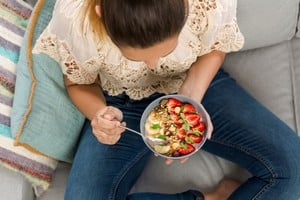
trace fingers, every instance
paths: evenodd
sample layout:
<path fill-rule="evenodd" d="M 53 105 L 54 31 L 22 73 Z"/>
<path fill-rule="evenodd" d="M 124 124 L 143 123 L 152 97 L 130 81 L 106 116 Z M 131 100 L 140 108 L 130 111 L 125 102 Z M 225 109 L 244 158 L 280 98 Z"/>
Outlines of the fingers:
<path fill-rule="evenodd" d="M 182 164 L 186 162 L 188 162 L 186 161 L 190 158 L 182 158 L 184 159 L 180 159 L 180 163 Z"/>
<path fill-rule="evenodd" d="M 171 159 L 167 159 L 169 158 L 165 159 L 165 164 L 169 165 L 173 163 L 173 160 Z M 154 156 L 158 157 L 159 155 L 155 153 Z"/>
<path fill-rule="evenodd" d="M 120 139 L 122 131 L 123 133 L 125 129 L 120 127 L 121 121 L 123 117 L 122 112 L 118 109 L 111 106 L 108 106 L 98 111 L 93 119 L 92 118 L 91 124 L 93 132 L 99 142 L 106 144 L 114 144 Z"/>
<path fill-rule="evenodd" d="M 114 135 L 108 134 L 102 131 L 96 131 L 98 132 L 94 132 L 94 134 L 98 141 L 104 144 L 112 145 L 116 143 L 120 139 L 121 135 L 120 134 L 116 134 Z"/>
<path fill-rule="evenodd" d="M 95 116 L 93 120 L 93 124 L 96 129 L 107 129 L 119 128 L 118 132 L 122 132 L 123 129 L 119 127 L 123 118 L 123 116 L 122 112 L 118 109 L 114 107 L 110 106 L 108 106 L 98 111 Z M 101 130 L 103 131 L 105 130 Z"/>
<path fill-rule="evenodd" d="M 102 129 L 96 128 L 95 128 L 92 126 L 93 133 L 99 142 L 103 143 L 104 144 L 113 144 L 117 143 L 121 136 L 121 133 L 124 132 L 124 129 L 119 127 L 110 129 L 106 129 L 100 128 Z"/>
<path fill-rule="evenodd" d="M 173 160 L 171 159 L 166 159 L 165 162 L 165 164 L 169 165 L 173 163 Z"/>
<path fill-rule="evenodd" d="M 165 162 L 165 164 L 169 165 L 173 163 L 173 160 L 171 159 L 166 159 Z M 179 161 L 182 165 L 184 163 L 189 159 L 187 158 L 182 158 L 184 159 L 180 159 Z"/>
<path fill-rule="evenodd" d="M 106 119 L 112 121 L 110 120 L 122 121 L 123 117 L 123 116 L 122 112 L 118 109 L 114 107 L 110 106 L 108 106 L 103 109 L 99 110 L 96 115 L 98 117 L 102 117 Z"/>

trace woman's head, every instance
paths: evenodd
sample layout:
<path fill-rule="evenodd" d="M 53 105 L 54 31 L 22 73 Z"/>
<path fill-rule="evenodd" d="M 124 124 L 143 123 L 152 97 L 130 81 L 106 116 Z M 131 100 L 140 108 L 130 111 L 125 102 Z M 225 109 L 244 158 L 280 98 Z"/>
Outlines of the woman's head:
<path fill-rule="evenodd" d="M 160 57 L 167 55 L 169 53 L 176 47 L 178 36 L 185 23 L 186 17 L 188 13 L 188 0 L 88 0 L 83 2 L 85 3 L 83 15 L 83 24 L 88 19 L 90 27 L 97 37 L 103 39 L 104 35 L 108 35 L 113 42 L 118 46 L 124 56 L 132 60 L 143 61 L 148 65 L 154 66 Z M 87 30 L 86 27 L 83 26 L 83 30 Z"/>
<path fill-rule="evenodd" d="M 101 16 L 101 20 L 106 32 L 115 44 L 120 47 L 127 47 L 148 48 L 173 36 L 180 32 L 185 22 L 186 10 L 185 0 L 99 0 Z"/>

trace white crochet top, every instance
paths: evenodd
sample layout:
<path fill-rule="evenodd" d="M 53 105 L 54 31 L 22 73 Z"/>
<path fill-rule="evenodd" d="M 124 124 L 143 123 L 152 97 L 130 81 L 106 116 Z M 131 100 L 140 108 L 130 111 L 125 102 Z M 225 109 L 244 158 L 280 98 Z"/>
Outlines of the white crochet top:
<path fill-rule="evenodd" d="M 165 57 L 160 59 L 155 69 L 151 69 L 143 62 L 129 60 L 121 54 L 119 50 L 109 39 L 100 43 L 95 42 L 91 32 L 88 36 L 83 36 L 78 17 L 79 16 L 83 0 L 57 0 L 53 13 L 53 16 L 46 28 L 40 36 L 35 45 L 33 53 L 45 53 L 57 61 L 61 65 L 62 71 L 72 82 L 80 84 L 93 84 L 99 75 L 101 82 L 101 87 L 111 95 L 117 95 L 124 92 L 133 99 L 141 99 L 157 92 L 168 94 L 177 92 L 184 80 L 187 72 L 192 63 L 196 61 L 197 57 L 208 53 L 214 50 L 219 50 L 225 52 L 237 51 L 242 48 L 244 42 L 244 38 L 239 29 L 236 19 L 236 8 L 237 0 L 189 0 L 189 14 L 186 22 L 179 36 L 178 44 L 174 51 Z"/>

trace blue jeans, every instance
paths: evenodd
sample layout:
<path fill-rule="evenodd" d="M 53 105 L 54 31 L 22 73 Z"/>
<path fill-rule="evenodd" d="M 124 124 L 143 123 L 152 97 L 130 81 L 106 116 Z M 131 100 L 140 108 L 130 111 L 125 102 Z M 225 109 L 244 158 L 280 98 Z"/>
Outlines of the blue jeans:
<path fill-rule="evenodd" d="M 220 70 L 209 87 L 203 99 L 202 103 L 210 115 L 214 126 L 214 131 L 211 139 L 207 141 L 203 147 L 204 150 L 236 163 L 248 170 L 253 176 L 244 183 L 231 195 L 230 199 L 248 200 L 252 199 L 263 200 L 300 200 L 300 138 L 285 124 L 259 103 L 246 92 L 224 71 Z M 142 139 L 138 135 L 128 132 L 123 133 L 118 143 L 114 145 L 107 145 L 99 143 L 91 132 L 90 122 L 87 121 L 84 127 L 70 174 L 65 195 L 66 200 L 140 200 L 156 199 L 163 200 L 190 200 L 195 199 L 190 192 L 174 194 L 142 193 L 128 195 L 131 188 L 143 170 L 149 158 L 152 154 L 144 144 Z M 128 127 L 139 130 L 139 121 L 143 111 L 149 103 L 162 94 L 155 94 L 139 101 L 131 100 L 126 94 L 113 97 L 106 95 L 108 104 L 115 106 L 122 110 Z"/>

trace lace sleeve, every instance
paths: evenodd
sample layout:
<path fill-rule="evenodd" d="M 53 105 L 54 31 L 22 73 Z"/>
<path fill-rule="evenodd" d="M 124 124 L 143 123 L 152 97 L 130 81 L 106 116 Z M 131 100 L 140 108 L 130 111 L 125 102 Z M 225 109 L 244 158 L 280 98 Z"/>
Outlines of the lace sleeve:
<path fill-rule="evenodd" d="M 214 50 L 219 50 L 227 53 L 233 51 L 237 51 L 243 47 L 244 42 L 244 38 L 239 28 L 237 23 L 236 16 L 237 0 L 194 0 L 193 4 L 191 11 L 194 16 L 191 24 L 191 27 L 196 34 L 197 34 L 202 45 L 203 52 L 208 52 Z"/>
<path fill-rule="evenodd" d="M 237 51 L 241 49 L 243 47 L 244 43 L 244 38 L 238 26 L 236 16 L 237 0 L 221 0 L 219 3 L 221 9 L 219 10 L 220 16 L 219 20 L 220 18 L 219 27 L 215 29 L 217 33 L 215 39 L 215 40 L 211 48 L 214 50 L 219 50 L 227 53 L 233 51 Z"/>
<path fill-rule="evenodd" d="M 99 66 L 96 62 L 96 57 L 98 56 L 94 42 L 90 39 L 82 34 L 81 33 L 80 25 L 78 21 L 78 15 L 82 1 L 74 0 L 57 0 L 54 9 L 52 17 L 48 25 L 37 40 L 33 50 L 34 54 L 42 53 L 46 54 L 55 60 L 60 64 L 62 71 L 68 78 L 71 81 L 78 84 L 89 84 L 94 83 L 98 75 Z M 72 13 L 68 12 L 72 11 Z"/>

